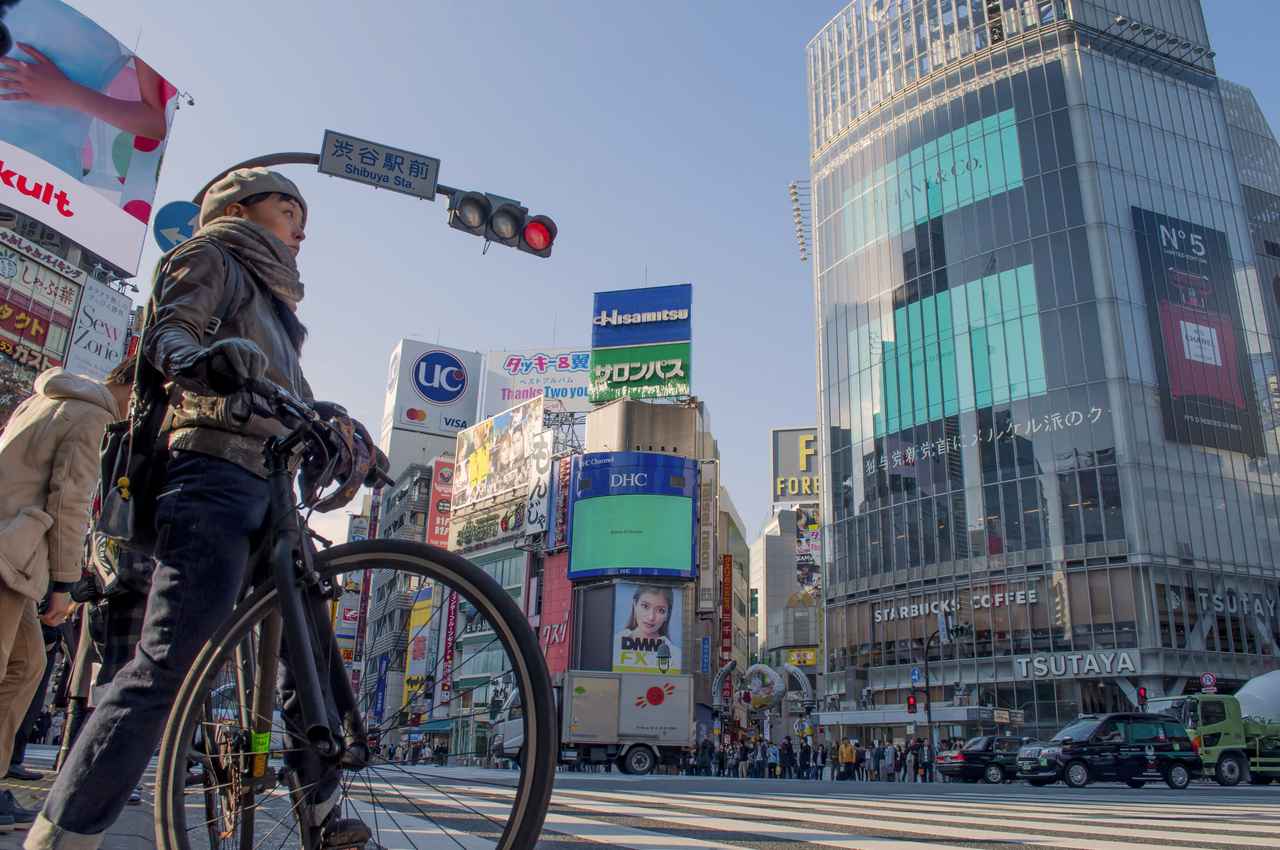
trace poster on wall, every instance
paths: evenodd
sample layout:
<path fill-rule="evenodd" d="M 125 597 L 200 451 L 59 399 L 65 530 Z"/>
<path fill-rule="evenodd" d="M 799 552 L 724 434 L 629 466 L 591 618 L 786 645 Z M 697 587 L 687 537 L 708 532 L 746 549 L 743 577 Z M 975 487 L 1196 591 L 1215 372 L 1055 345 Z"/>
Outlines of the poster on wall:
<path fill-rule="evenodd" d="M 65 367 L 68 371 L 98 380 L 104 379 L 110 371 L 124 360 L 131 312 L 133 305 L 129 297 L 96 280 L 90 279 L 84 284 L 83 296 L 72 333 L 67 353 Z"/>
<path fill-rule="evenodd" d="M 615 585 L 614 627 L 612 672 L 664 674 L 677 674 L 682 672 L 683 593 L 675 586 L 629 582 L 620 582 Z"/>
<path fill-rule="evenodd" d="M 59 0 L 19 0 L 7 3 L 4 21 L 14 43 L 6 59 L 26 65 L 26 79 L 48 81 L 45 85 L 28 87 L 12 76 L 0 106 L 0 174 L 0 203 L 26 214 L 95 253 L 130 276 L 137 273 L 171 121 L 177 108 L 176 88 L 88 17 Z"/>
<path fill-rule="evenodd" d="M 1133 206 L 1132 211 L 1162 407 L 1166 439 L 1175 442 L 1241 452 L 1257 457 L 1265 453 L 1249 366 L 1233 270 L 1226 233 Z"/>

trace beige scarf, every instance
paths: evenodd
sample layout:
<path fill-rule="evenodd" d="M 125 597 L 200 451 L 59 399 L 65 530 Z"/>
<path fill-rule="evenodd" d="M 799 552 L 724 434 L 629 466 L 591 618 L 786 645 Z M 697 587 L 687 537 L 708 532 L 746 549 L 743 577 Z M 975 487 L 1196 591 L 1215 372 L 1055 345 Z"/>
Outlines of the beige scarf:
<path fill-rule="evenodd" d="M 255 278 L 294 312 L 304 296 L 304 289 L 294 256 L 281 240 L 262 226 L 245 219 L 225 215 L 209 222 L 195 235 L 216 238 L 252 273 Z"/>

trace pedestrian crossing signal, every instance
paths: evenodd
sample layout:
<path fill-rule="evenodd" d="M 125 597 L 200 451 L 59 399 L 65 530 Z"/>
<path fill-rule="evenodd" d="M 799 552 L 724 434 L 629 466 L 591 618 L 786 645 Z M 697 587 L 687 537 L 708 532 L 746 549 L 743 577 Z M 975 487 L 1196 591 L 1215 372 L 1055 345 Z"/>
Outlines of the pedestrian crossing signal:
<path fill-rule="evenodd" d="M 912 714 L 917 713 L 917 699 L 914 694 L 910 694 L 907 698 L 906 707 L 907 713 Z"/>

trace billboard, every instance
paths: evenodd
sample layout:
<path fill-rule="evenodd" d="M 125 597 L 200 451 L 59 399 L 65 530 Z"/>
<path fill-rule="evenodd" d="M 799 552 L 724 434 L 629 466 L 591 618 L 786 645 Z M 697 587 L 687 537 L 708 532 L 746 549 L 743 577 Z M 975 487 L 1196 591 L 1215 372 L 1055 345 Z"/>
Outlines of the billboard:
<path fill-rule="evenodd" d="M 1132 211 L 1163 415 L 1165 435 L 1169 441 L 1235 451 L 1257 456 L 1265 454 L 1234 277 L 1226 233 L 1133 206 Z"/>
<path fill-rule="evenodd" d="M 76 318 L 67 352 L 65 367 L 68 371 L 101 380 L 116 366 L 124 360 L 132 307 L 131 299 L 102 282 L 89 278 L 84 285 L 83 296 Z"/>
<path fill-rule="evenodd" d="M 594 293 L 592 349 L 674 342 L 688 342 L 691 338 L 691 310 L 692 288 L 690 283 Z"/>
<path fill-rule="evenodd" d="M 772 453 L 771 502 L 778 503 L 810 502 L 820 495 L 820 475 L 818 459 L 817 431 L 815 427 L 797 428 L 774 428 L 771 433 Z"/>
<path fill-rule="evenodd" d="M 452 506 L 453 475 L 454 475 L 455 462 L 441 458 L 433 461 L 430 500 L 427 517 L 427 529 L 426 542 L 431 545 L 447 549 L 449 543 L 450 522 Z"/>
<path fill-rule="evenodd" d="M 433 584 L 427 583 L 416 592 L 407 627 L 408 640 L 404 666 L 405 674 L 402 705 L 414 712 L 425 712 L 430 710 L 430 703 L 434 693 L 434 687 L 428 688 L 426 680 L 433 670 L 434 657 L 431 651 L 428 625 L 431 621 L 433 592 Z"/>
<path fill-rule="evenodd" d="M 794 505 L 796 528 L 795 556 L 798 588 L 798 596 L 804 600 L 806 605 L 817 605 L 820 591 L 822 554 L 821 539 L 821 526 L 819 508 L 818 504 Z M 794 595 L 790 604 L 796 603 L 798 599 Z"/>
<path fill-rule="evenodd" d="M 696 576 L 696 547 L 698 474 L 697 461 L 676 456 L 643 452 L 585 453 L 572 481 L 569 522 L 571 538 L 569 572 L 570 580 L 609 575 L 658 576 L 687 579 Z"/>
<path fill-rule="evenodd" d="M 588 374 L 591 352 L 585 349 L 563 348 L 538 348 L 518 351 L 491 351 L 486 356 L 486 377 L 481 416 L 491 416 L 526 401 L 541 397 L 546 400 L 545 410 L 555 412 L 586 412 L 592 408 L 588 400 Z"/>
<path fill-rule="evenodd" d="M 4 21 L 15 43 L 6 59 L 26 65 L 24 75 L 7 74 L 5 97 L 0 100 L 0 203 L 34 218 L 96 254 L 131 277 L 136 273 L 150 217 L 166 139 L 176 106 L 176 89 L 120 42 L 88 18 L 60 0 L 21 0 L 9 6 Z"/>
<path fill-rule="evenodd" d="M 476 424 L 483 359 L 480 353 L 404 339 L 393 350 L 390 362 L 384 421 L 384 429 L 450 437 Z"/>
<path fill-rule="evenodd" d="M 545 546 L 546 552 L 552 552 L 567 547 L 569 543 L 568 524 L 568 508 L 572 487 L 573 470 L 581 455 L 567 455 L 553 460 L 552 471 L 549 482 L 548 504 L 549 508 L 548 525 Z"/>
<path fill-rule="evenodd" d="M 691 347 L 689 341 L 621 348 L 593 349 L 591 356 L 589 399 L 591 403 L 598 404 L 625 397 L 640 399 L 663 398 L 690 395 L 690 367 Z"/>
<path fill-rule="evenodd" d="M 682 672 L 683 592 L 677 586 L 624 582 L 615 584 L 614 633 L 612 644 L 612 671 L 628 673 L 677 674 Z"/>
<path fill-rule="evenodd" d="M 543 399 L 539 397 L 485 420 L 458 434 L 453 495 L 453 511 L 463 510 L 480 502 L 527 491 L 534 472 L 532 463 L 539 443 L 538 436 L 543 434 Z"/>

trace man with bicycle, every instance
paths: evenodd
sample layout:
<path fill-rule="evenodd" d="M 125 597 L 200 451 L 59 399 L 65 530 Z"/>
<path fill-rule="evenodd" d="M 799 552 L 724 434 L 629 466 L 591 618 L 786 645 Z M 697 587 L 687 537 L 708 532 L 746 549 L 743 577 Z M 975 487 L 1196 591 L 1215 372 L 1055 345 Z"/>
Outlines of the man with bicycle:
<path fill-rule="evenodd" d="M 295 183 L 266 169 L 240 169 L 221 178 L 205 193 L 196 236 L 161 259 L 155 278 L 151 309 L 155 320 L 144 332 L 143 355 L 175 388 L 162 432 L 168 457 L 162 486 L 155 493 L 156 559 L 141 642 L 80 734 L 27 839 L 26 850 L 97 849 L 151 758 L 178 690 L 198 651 L 229 615 L 244 584 L 251 549 L 262 537 L 270 499 L 262 446 L 268 438 L 288 432 L 280 422 L 257 414 L 244 389 L 263 378 L 308 401 L 313 398 L 298 361 L 306 330 L 295 314 L 305 292 L 295 259 L 305 235 L 307 207 Z M 371 834 L 362 822 L 338 817 L 338 768 L 329 765 L 310 777 L 299 816 L 320 832 L 322 847 L 361 847 Z"/>

